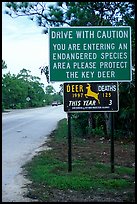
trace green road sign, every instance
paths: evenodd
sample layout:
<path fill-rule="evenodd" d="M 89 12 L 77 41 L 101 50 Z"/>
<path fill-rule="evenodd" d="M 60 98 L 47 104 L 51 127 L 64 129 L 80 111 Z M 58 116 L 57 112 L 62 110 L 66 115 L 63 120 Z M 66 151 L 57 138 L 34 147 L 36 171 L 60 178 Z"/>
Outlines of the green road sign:
<path fill-rule="evenodd" d="M 100 81 L 103 82 L 107 81 L 108 82 L 123 81 L 127 82 L 132 80 L 131 69 L 131 28 L 128 26 L 120 26 L 116 27 L 110 26 L 97 27 L 93 26 L 94 27 L 55 27 L 49 29 L 49 53 L 50 63 L 49 61 L 50 69 L 50 82 L 54 81 L 73 82 L 77 81 L 82 82 L 96 82 Z"/>
<path fill-rule="evenodd" d="M 88 83 L 64 83 L 64 111 L 67 112 L 117 112 L 119 109 L 119 103 L 118 86 L 117 82 L 94 82 Z"/>

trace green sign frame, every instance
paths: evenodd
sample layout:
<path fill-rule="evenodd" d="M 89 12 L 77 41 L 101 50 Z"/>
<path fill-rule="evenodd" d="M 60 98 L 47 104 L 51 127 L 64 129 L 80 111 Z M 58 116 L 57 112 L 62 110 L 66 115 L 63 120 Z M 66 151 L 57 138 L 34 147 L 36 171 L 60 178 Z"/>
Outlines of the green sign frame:
<path fill-rule="evenodd" d="M 131 26 L 94 26 L 92 27 L 54 27 L 49 29 L 49 76 L 50 82 L 100 82 L 116 82 L 114 81 L 123 82 L 130 82 L 132 79 L 132 65 L 131 42 Z"/>

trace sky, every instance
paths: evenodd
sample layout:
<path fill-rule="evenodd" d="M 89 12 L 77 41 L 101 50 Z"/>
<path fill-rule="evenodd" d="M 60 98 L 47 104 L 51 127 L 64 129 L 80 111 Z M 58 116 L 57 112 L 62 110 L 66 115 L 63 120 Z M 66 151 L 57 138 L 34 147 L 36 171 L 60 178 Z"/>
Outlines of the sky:
<path fill-rule="evenodd" d="M 18 17 L 13 19 L 9 15 L 5 14 L 4 15 L 5 6 L 5 2 L 2 2 L 2 58 L 5 62 L 7 65 L 7 70 L 3 70 L 3 73 L 6 73 L 10 71 L 11 74 L 17 74 L 21 71 L 20 70 L 24 68 L 31 71 L 30 75 L 39 77 L 41 80 L 40 82 L 44 84 L 45 86 L 50 85 L 54 87 L 56 91 L 59 91 L 59 87 L 60 83 L 53 83 L 48 84 L 45 76 L 43 72 L 42 76 L 39 67 L 49 65 L 49 38 L 48 34 L 43 34 L 42 32 L 43 28 L 36 25 L 36 23 L 32 21 L 27 17 Z"/>

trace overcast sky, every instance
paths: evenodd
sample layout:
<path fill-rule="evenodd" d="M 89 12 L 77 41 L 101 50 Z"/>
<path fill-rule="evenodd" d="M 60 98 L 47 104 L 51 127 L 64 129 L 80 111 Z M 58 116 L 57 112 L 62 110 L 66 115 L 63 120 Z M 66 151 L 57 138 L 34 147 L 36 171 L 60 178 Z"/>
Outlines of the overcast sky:
<path fill-rule="evenodd" d="M 5 8 L 4 6 L 5 2 L 2 2 L 2 59 L 6 62 L 8 69 L 3 71 L 3 73 L 7 73 L 9 70 L 11 74 L 18 74 L 20 70 L 24 68 L 27 69 L 31 71 L 31 75 L 36 76 L 41 78 L 41 83 L 44 83 L 46 87 L 48 84 L 46 80 L 46 78 L 44 74 L 41 75 L 39 67 L 45 65 L 49 65 L 49 38 L 48 34 L 42 34 L 42 27 L 37 26 L 35 22 L 31 21 L 28 17 L 24 17 L 12 18 L 8 15 L 4 13 Z M 59 84 L 61 83 L 53 83 L 54 88 L 58 91 L 59 91 Z"/>

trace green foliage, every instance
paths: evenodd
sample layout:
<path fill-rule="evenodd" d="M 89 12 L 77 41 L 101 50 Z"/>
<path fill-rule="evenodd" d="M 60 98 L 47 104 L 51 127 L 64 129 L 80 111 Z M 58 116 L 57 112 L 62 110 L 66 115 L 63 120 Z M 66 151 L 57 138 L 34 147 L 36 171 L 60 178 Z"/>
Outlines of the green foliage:
<path fill-rule="evenodd" d="M 89 126 L 89 113 L 74 113 L 76 114 L 72 114 L 72 132 L 74 136 L 83 137 L 95 136 L 99 136 L 101 137 L 105 135 L 105 125 L 104 118 L 103 114 L 99 113 L 93 114 L 92 112 L 92 126 L 93 127 Z"/>
<path fill-rule="evenodd" d="M 87 134 L 87 130 L 86 128 L 88 124 L 88 114 L 86 113 L 74 113 L 76 114 L 72 114 L 72 133 L 74 136 L 85 137 Z"/>
<path fill-rule="evenodd" d="M 32 107 L 41 107 L 47 105 L 51 105 L 52 102 L 57 99 L 61 102 L 62 98 L 61 96 L 54 91 L 54 95 L 50 96 L 50 94 L 45 94 L 44 89 L 44 84 L 40 83 L 40 78 L 31 75 L 31 71 L 29 70 L 23 69 L 16 75 L 18 76 L 9 74 L 11 73 L 5 74 L 3 75 L 2 80 L 2 107 L 3 111 L 5 107 L 7 109 L 10 108 L 19 108 L 17 109 Z M 30 100 L 28 101 L 25 99 L 29 98 Z"/>
<path fill-rule="evenodd" d="M 85 162 L 81 163 L 82 162 L 78 163 L 78 162 L 74 164 L 75 166 L 71 174 L 67 174 L 67 162 L 63 162 L 56 159 L 53 160 L 53 154 L 50 150 L 45 153 L 42 153 L 35 157 L 32 161 L 25 165 L 25 167 L 27 170 L 29 178 L 34 182 L 44 184 L 53 187 L 51 188 L 56 188 L 66 190 L 64 189 L 79 190 L 85 190 L 102 188 L 104 190 L 113 190 L 127 188 L 131 186 L 131 182 L 125 179 L 121 178 L 120 177 L 118 173 L 119 172 L 115 173 L 115 178 L 111 178 L 111 174 L 109 173 L 109 169 L 108 165 L 102 164 L 101 167 L 98 165 L 92 165 L 91 167 L 87 166 Z M 124 169 L 120 172 L 121 177 L 125 174 Z M 123 167 L 116 167 L 116 169 L 122 168 Z M 131 171 L 130 167 L 127 171 Z M 132 169 L 132 173 L 133 175 L 133 171 Z"/>
<path fill-rule="evenodd" d="M 66 119 L 61 119 L 63 120 L 59 121 L 57 128 L 53 134 L 56 135 L 55 141 L 57 142 L 61 142 L 62 140 L 66 139 L 67 135 L 67 130 L 68 132 L 67 127 L 67 123 Z"/>
<path fill-rule="evenodd" d="M 55 90 L 53 86 L 51 85 L 49 85 L 47 86 L 45 92 L 46 90 L 46 94 L 54 94 L 55 92 Z"/>
<path fill-rule="evenodd" d="M 128 25 L 133 23 L 132 19 L 135 18 L 135 6 L 134 2 L 55 2 L 55 3 L 51 5 L 47 5 L 47 3 L 45 2 L 6 2 L 6 13 L 13 17 L 22 16 L 27 16 L 31 17 L 31 20 L 33 20 L 40 26 L 44 27 L 44 32 L 47 33 L 48 31 L 49 26 L 62 26 L 63 24 L 67 24 L 70 26 L 95 26 L 102 25 L 100 26 L 113 25 Z"/>
<path fill-rule="evenodd" d="M 115 166 L 115 173 L 112 174 L 110 171 L 110 165 L 98 162 L 95 161 L 91 163 L 88 159 L 81 157 L 73 160 L 73 171 L 68 173 L 68 164 L 63 157 L 63 162 L 60 148 L 58 148 L 58 143 L 64 145 L 67 140 L 67 126 L 66 119 L 62 119 L 58 124 L 57 128 L 52 134 L 52 141 L 54 145 L 52 149 L 43 151 L 36 155 L 33 159 L 23 166 L 27 172 L 27 175 L 32 182 L 38 186 L 44 185 L 47 188 L 53 188 L 65 190 L 67 189 L 74 190 L 89 190 L 93 189 L 96 190 L 100 189 L 107 192 L 109 191 L 112 192 L 116 190 L 121 190 L 131 188 L 133 187 L 133 180 L 131 179 L 135 172 L 134 168 L 125 167 L 121 166 Z M 79 143 L 78 140 L 82 141 L 79 137 L 77 141 L 73 140 L 73 144 Z M 129 175 L 128 178 L 125 176 Z"/>
<path fill-rule="evenodd" d="M 135 86 L 134 75 L 133 77 L 133 81 L 129 83 L 121 83 L 119 89 L 119 94 L 120 106 L 119 111 L 116 115 L 115 113 L 115 121 L 119 121 L 117 122 L 115 122 L 116 135 L 118 136 L 118 133 L 122 133 L 123 136 L 127 137 L 131 137 L 131 135 L 134 139 L 135 135 Z"/>
<path fill-rule="evenodd" d="M 44 92 L 39 82 L 34 82 L 30 80 L 30 75 L 25 74 L 28 72 L 21 70 L 19 74 L 17 76 L 9 74 L 5 74 L 3 77 L 3 82 L 2 80 L 3 85 L 2 89 L 3 97 L 3 101 L 5 108 L 20 108 L 31 107 L 35 107 L 35 105 L 33 104 L 34 98 L 36 103 L 36 99 L 35 99 L 36 97 L 38 102 L 37 105 L 37 106 L 41 106 L 43 102 L 42 101 L 44 97 Z M 30 102 L 27 102 L 25 98 L 30 97 Z"/>
<path fill-rule="evenodd" d="M 87 129 L 88 133 L 90 130 L 90 135 L 94 137 L 97 136 L 101 137 L 104 136 L 105 136 L 105 134 L 103 130 L 103 126 L 99 126 L 99 127 L 92 128 L 92 129 L 88 127 L 87 126 L 88 131 Z"/>

